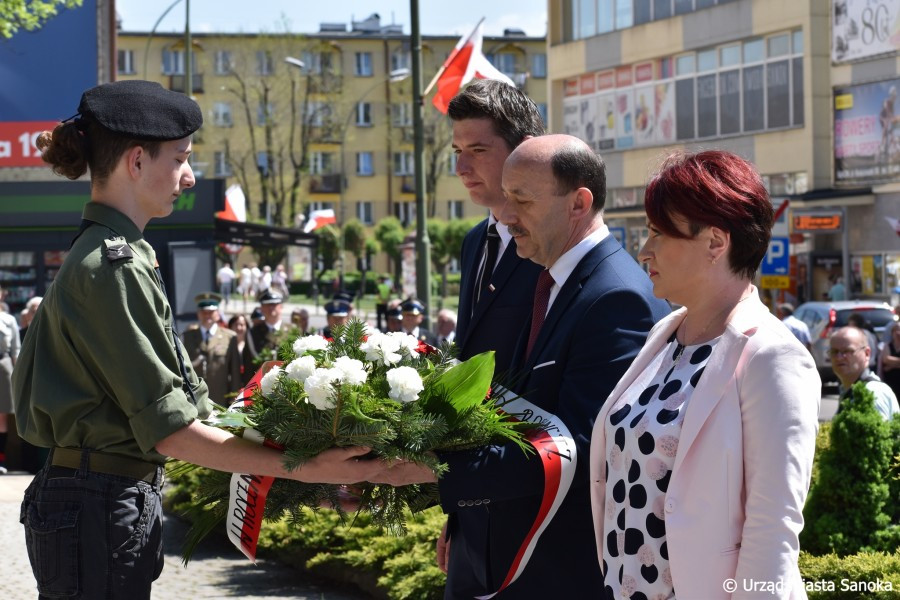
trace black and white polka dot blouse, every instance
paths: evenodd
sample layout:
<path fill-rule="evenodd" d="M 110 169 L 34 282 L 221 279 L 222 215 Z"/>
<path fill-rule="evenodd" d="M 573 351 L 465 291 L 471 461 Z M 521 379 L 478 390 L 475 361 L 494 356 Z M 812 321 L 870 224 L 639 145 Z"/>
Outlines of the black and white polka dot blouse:
<path fill-rule="evenodd" d="M 680 437 L 684 415 L 695 387 L 719 338 L 700 344 L 684 347 L 672 335 L 668 343 L 617 401 L 610 411 L 606 425 L 606 489 L 603 554 L 606 599 L 610 600 L 624 598 L 635 600 L 663 600 L 675 597 L 667 552 L 664 504 Z"/>

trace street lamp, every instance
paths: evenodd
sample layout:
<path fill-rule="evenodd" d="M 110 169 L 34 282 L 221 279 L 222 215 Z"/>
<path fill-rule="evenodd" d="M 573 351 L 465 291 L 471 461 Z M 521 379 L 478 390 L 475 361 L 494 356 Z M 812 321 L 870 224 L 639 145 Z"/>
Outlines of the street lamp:
<path fill-rule="evenodd" d="M 346 212 L 345 191 L 347 179 L 345 168 L 345 142 L 352 118 L 359 110 L 359 105 L 371 91 L 386 81 L 392 83 L 403 81 L 410 76 L 411 72 L 408 68 L 400 68 L 390 71 L 386 77 L 376 82 L 355 100 L 348 113 L 341 133 L 340 144 L 340 157 L 339 166 L 341 179 L 340 180 L 339 201 L 340 205 L 339 212 L 339 246 L 338 251 L 340 264 L 339 269 L 339 281 L 343 288 L 345 271 L 344 256 L 344 236 L 343 227 L 346 222 Z"/>

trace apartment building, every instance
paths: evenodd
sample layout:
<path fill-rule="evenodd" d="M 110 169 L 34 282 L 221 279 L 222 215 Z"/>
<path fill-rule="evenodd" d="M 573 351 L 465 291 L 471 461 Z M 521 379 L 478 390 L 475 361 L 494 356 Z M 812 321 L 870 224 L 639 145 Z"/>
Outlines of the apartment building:
<path fill-rule="evenodd" d="M 297 225 L 310 210 L 333 207 L 340 221 L 357 218 L 368 226 L 391 214 L 409 226 L 415 223 L 411 58 L 409 39 L 399 24 L 382 24 L 377 13 L 362 21 L 320 24 L 318 31 L 299 34 L 194 34 L 192 41 L 192 93 L 204 112 L 205 124 L 195 137 L 193 164 L 202 177 L 220 177 L 242 185 L 249 200 L 249 217 L 285 226 Z M 430 218 L 451 219 L 481 215 L 454 174 L 455 162 L 450 147 L 450 122 L 425 99 L 426 172 L 431 174 L 427 202 Z M 178 91 L 185 88 L 185 42 L 182 35 L 119 31 L 117 79 L 146 78 Z M 544 37 L 529 37 L 519 30 L 507 29 L 502 37 L 485 37 L 483 49 L 489 59 L 535 101 L 546 116 L 547 78 L 546 46 Z M 423 79 L 427 84 L 456 44 L 459 37 L 423 35 Z"/>
<path fill-rule="evenodd" d="M 875 49 L 861 50 L 863 33 L 872 38 L 875 16 L 868 16 L 868 26 L 856 16 L 856 32 L 840 56 L 833 50 L 832 37 L 834 14 L 859 13 L 883 4 L 882 28 L 895 27 L 898 5 L 888 0 L 795 0 L 562 0 L 548 2 L 548 58 L 551 129 L 581 136 L 604 157 L 608 167 L 609 193 L 606 216 L 612 231 L 635 256 L 647 236 L 642 205 L 644 184 L 663 157 L 675 149 L 725 148 L 755 162 L 764 178 L 779 216 L 774 233 L 775 257 L 764 262 L 761 286 L 799 300 L 820 298 L 833 278 L 852 272 L 872 271 L 870 286 L 855 285 L 855 295 L 887 298 L 898 281 L 897 237 L 884 216 L 897 216 L 897 188 L 900 177 L 893 167 L 871 170 L 840 160 L 841 147 L 834 143 L 841 97 L 845 103 L 848 86 L 879 81 L 877 89 L 865 88 L 865 93 L 889 93 L 898 72 L 898 32 Z M 900 154 L 894 149 L 881 161 L 900 165 Z"/>

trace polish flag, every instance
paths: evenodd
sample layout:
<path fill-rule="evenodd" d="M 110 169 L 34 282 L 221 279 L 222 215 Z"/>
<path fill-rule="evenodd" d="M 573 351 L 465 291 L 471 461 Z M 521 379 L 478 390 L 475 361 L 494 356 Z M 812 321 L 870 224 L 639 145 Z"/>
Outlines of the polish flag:
<path fill-rule="evenodd" d="M 435 107 L 442 113 L 447 113 L 450 100 L 459 92 L 460 88 L 475 78 L 501 80 L 511 85 L 515 85 L 510 78 L 495 68 L 487 59 L 482 52 L 483 25 L 484 17 L 470 34 L 462 38 L 457 44 L 425 92 L 426 95 L 437 80 L 437 91 L 432 101 Z"/>
<path fill-rule="evenodd" d="M 304 233 L 309 233 L 330 224 L 336 223 L 336 217 L 333 209 L 324 209 L 311 211 L 310 216 L 303 229 Z"/>
<path fill-rule="evenodd" d="M 897 235 L 900 236 L 900 220 L 893 218 L 885 216 L 885 218 L 894 230 Z"/>
<path fill-rule="evenodd" d="M 246 200 L 240 185 L 234 184 L 226 190 L 225 197 L 225 209 L 215 214 L 215 216 L 220 219 L 240 222 L 246 222 Z"/>

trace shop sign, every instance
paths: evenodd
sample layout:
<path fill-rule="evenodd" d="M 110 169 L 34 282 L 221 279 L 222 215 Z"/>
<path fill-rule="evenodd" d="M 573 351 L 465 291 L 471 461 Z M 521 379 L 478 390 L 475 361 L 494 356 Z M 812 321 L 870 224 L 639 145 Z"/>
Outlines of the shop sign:
<path fill-rule="evenodd" d="M 900 50 L 900 3 L 895 0 L 833 0 L 833 21 L 832 60 L 837 63 L 850 61 Z"/>
<path fill-rule="evenodd" d="M 788 289 L 790 286 L 790 276 L 766 275 L 760 276 L 760 287 L 763 289 Z"/>

